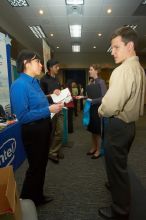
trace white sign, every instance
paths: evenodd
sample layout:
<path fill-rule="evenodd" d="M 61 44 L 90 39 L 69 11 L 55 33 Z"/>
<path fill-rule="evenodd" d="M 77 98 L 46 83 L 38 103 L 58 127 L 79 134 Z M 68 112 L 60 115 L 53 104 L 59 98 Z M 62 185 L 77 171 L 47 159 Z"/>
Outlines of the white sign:
<path fill-rule="evenodd" d="M 51 59 L 51 53 L 50 48 L 44 39 L 42 39 L 43 48 L 43 52 L 44 64 L 44 69 L 46 73 L 47 71 L 46 62 Z"/>
<path fill-rule="evenodd" d="M 7 63 L 6 46 L 6 38 L 5 34 L 1 33 L 0 34 L 0 104 L 4 107 L 8 104 L 10 104 L 9 93 L 9 89 L 8 74 Z"/>

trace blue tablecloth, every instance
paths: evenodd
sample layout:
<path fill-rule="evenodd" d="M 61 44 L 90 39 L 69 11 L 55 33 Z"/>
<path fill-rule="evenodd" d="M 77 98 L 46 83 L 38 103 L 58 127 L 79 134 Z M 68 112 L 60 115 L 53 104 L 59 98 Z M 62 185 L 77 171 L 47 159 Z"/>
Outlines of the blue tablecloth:
<path fill-rule="evenodd" d="M 13 165 L 14 170 L 16 170 L 22 163 L 25 159 L 26 158 L 24 149 L 22 141 L 21 136 L 20 124 L 17 122 L 16 124 L 10 125 L 2 131 L 0 133 L 0 167 L 4 167 L 8 165 Z"/>

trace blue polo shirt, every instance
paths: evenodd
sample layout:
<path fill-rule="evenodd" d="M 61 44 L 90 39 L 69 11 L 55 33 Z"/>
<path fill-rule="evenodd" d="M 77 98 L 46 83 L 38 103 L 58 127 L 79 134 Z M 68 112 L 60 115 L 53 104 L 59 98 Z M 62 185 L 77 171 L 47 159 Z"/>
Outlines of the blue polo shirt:
<path fill-rule="evenodd" d="M 34 77 L 32 77 L 24 73 L 20 73 L 20 77 L 16 80 L 15 80 L 11 86 L 10 93 L 11 104 L 12 110 L 13 113 L 16 114 L 17 119 L 23 124 L 38 120 L 40 119 L 47 118 L 50 116 L 49 105 L 48 101 L 45 95 L 40 87 L 38 80 Z"/>

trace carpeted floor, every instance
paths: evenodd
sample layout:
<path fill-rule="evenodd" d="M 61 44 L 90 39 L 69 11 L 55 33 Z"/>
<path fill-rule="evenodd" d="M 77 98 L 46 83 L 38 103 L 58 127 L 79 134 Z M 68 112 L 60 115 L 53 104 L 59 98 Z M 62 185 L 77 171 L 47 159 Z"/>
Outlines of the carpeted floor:
<path fill-rule="evenodd" d="M 109 205 L 111 200 L 110 194 L 105 187 L 104 184 L 106 180 L 106 176 L 104 164 L 104 158 L 100 158 L 96 160 L 90 159 L 90 156 L 86 156 L 86 153 L 90 147 L 90 134 L 83 127 L 81 121 L 81 114 L 74 119 L 74 124 L 75 130 L 73 134 L 69 134 L 68 139 L 68 145 L 63 148 L 65 157 L 59 164 L 55 164 L 48 160 L 45 185 L 45 194 L 53 195 L 54 201 L 37 209 L 38 213 L 38 219 L 41 220 L 101 220 L 102 218 L 98 216 L 98 208 L 104 206 Z M 130 220 L 146 220 L 146 112 L 145 116 L 138 121 L 137 126 L 137 132 L 135 140 L 129 156 L 129 169 L 131 181 L 132 197 L 132 206 Z M 20 191 L 27 166 L 27 161 L 16 171 L 16 179 L 19 191 Z"/>

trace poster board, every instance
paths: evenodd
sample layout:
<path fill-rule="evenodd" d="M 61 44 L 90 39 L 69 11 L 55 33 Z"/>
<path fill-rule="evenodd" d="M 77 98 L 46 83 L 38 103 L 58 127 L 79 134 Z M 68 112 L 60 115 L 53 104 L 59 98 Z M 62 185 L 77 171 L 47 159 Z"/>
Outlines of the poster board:
<path fill-rule="evenodd" d="M 42 39 L 43 49 L 43 54 L 44 64 L 44 68 L 45 74 L 47 72 L 46 63 L 50 58 L 51 60 L 51 52 L 50 48 L 44 39 Z"/>
<path fill-rule="evenodd" d="M 10 104 L 9 89 L 8 66 L 7 61 L 8 63 L 7 59 L 7 55 L 6 44 L 7 39 L 6 35 L 0 32 L 0 103 L 4 108 L 5 106 Z"/>

